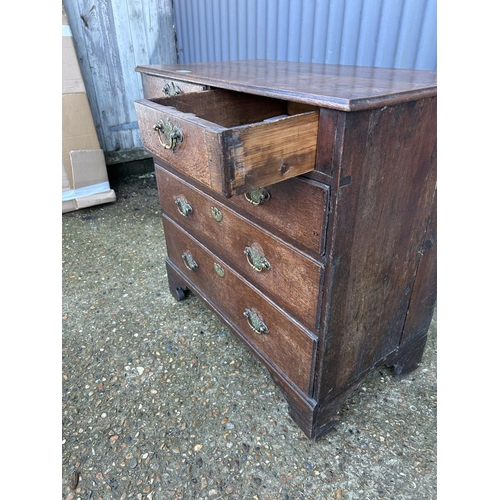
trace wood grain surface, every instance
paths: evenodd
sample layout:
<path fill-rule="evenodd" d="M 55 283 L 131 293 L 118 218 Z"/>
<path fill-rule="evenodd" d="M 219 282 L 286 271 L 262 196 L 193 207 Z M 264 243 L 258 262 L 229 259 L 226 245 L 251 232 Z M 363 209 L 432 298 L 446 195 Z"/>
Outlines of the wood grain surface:
<path fill-rule="evenodd" d="M 285 101 L 221 90 L 214 91 L 196 92 L 162 98 L 136 101 L 136 109 L 144 147 L 154 155 L 163 159 L 188 175 L 228 197 L 273 184 L 314 170 L 317 142 L 319 111 L 311 111 L 301 114 L 288 115 Z M 174 150 L 164 148 L 160 141 L 168 141 L 153 128 L 159 121 L 170 122 L 182 131 L 183 139 Z"/>
<path fill-rule="evenodd" d="M 246 61 L 228 61 L 171 65 L 137 66 L 136 71 L 164 77 L 182 77 L 185 81 L 310 104 L 345 111 L 356 111 L 400 103 L 437 95 L 437 74 L 431 71 L 349 66 L 285 61 L 248 60 Z"/>
<path fill-rule="evenodd" d="M 268 201 L 259 205 L 254 205 L 247 200 L 245 194 L 233 196 L 228 200 L 211 190 L 207 193 L 243 216 L 252 221 L 300 249 L 310 254 L 314 258 L 324 260 L 326 229 L 330 204 L 330 191 L 329 186 L 300 176 L 266 187 L 269 197 Z M 195 184 L 191 179 L 183 178 L 179 172 L 173 173 L 169 164 L 156 160 L 155 169 L 160 201 L 164 200 L 163 192 L 166 188 L 169 178 L 177 178 L 180 182 Z M 201 190 L 205 189 L 202 184 L 196 182 L 196 187 Z"/>
<path fill-rule="evenodd" d="M 268 299 L 246 283 L 221 259 L 213 254 L 172 221 L 164 216 L 163 221 L 169 259 L 196 291 L 200 291 L 231 323 L 244 338 L 267 359 L 269 363 L 276 367 L 306 394 L 310 393 L 312 386 L 312 373 L 315 359 L 316 337 L 275 307 Z M 259 334 L 253 331 L 243 313 L 248 308 L 255 309 L 268 328 L 269 334 Z M 196 272 L 188 270 L 183 263 L 182 254 L 188 250 L 199 266 Z M 220 264 L 226 272 L 222 278 L 214 271 L 214 261 Z"/>
<path fill-rule="evenodd" d="M 280 303 L 283 307 L 310 329 L 315 330 L 317 326 L 318 307 L 323 265 L 282 242 L 270 233 L 258 227 L 205 193 L 198 190 L 172 175 L 160 173 L 159 180 L 159 193 L 162 210 L 172 219 L 223 259 L 239 273 L 273 299 Z M 246 247 L 257 248 L 270 264 L 270 268 L 259 272 L 252 268 L 244 253 Z M 174 201 L 179 197 L 185 198 L 192 207 L 192 213 L 186 217 L 181 215 Z M 212 206 L 219 209 L 222 215 L 222 221 L 216 221 L 211 214 Z"/>

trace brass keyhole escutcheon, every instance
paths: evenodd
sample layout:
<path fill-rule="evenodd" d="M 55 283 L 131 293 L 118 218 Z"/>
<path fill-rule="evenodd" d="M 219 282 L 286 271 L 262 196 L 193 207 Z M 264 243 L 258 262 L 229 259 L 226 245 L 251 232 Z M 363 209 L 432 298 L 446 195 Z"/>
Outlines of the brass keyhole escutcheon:
<path fill-rule="evenodd" d="M 215 271 L 218 276 L 223 277 L 225 276 L 225 272 L 224 268 L 219 264 L 220 263 L 214 262 L 214 267 Z"/>
<path fill-rule="evenodd" d="M 186 199 L 182 197 L 179 197 L 175 199 L 174 203 L 175 203 L 180 214 L 185 217 L 189 216 L 193 211 L 192 207 Z"/>
<path fill-rule="evenodd" d="M 198 271 L 199 266 L 193 257 L 190 252 L 187 251 L 182 254 L 182 258 L 185 265 L 189 270 L 194 272 Z"/>
<path fill-rule="evenodd" d="M 265 323 L 256 311 L 250 308 L 246 308 L 243 314 L 247 319 L 247 321 L 252 330 L 259 334 L 268 334 L 269 330 Z"/>
<path fill-rule="evenodd" d="M 246 200 L 254 206 L 258 206 L 266 202 L 270 199 L 270 195 L 269 191 L 265 188 L 259 188 L 246 193 L 244 195 Z"/>
<path fill-rule="evenodd" d="M 213 207 L 213 205 L 210 209 L 212 217 L 218 222 L 221 222 L 223 218 L 223 214 L 222 213 L 217 207 Z"/>
<path fill-rule="evenodd" d="M 258 272 L 263 272 L 261 271 L 267 270 L 271 268 L 269 261 L 262 255 L 258 249 L 248 246 L 244 250 L 244 255 L 246 255 L 248 262 L 252 268 Z"/>
<path fill-rule="evenodd" d="M 153 128 L 158 134 L 158 139 L 162 148 L 169 149 L 174 153 L 179 143 L 183 141 L 183 134 L 181 129 L 176 125 L 172 124 L 169 117 L 165 123 L 161 118 Z M 162 141 L 162 134 L 166 137 L 167 141 L 165 142 Z"/>

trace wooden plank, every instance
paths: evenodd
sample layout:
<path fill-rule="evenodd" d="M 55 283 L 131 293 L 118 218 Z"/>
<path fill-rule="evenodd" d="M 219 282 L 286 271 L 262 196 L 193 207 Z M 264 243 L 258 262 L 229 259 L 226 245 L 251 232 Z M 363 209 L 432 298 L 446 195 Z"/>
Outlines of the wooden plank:
<path fill-rule="evenodd" d="M 431 212 L 423 244 L 420 249 L 421 257 L 418 266 L 416 277 L 411 296 L 410 304 L 407 316 L 401 341 L 403 345 L 414 337 L 426 335 L 433 315 L 437 296 L 437 193 L 435 193 Z"/>

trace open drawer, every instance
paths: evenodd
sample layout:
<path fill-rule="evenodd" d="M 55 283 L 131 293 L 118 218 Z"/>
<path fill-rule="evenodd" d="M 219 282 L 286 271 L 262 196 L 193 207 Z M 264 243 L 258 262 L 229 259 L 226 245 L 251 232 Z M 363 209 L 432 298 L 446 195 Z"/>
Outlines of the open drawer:
<path fill-rule="evenodd" d="M 178 95 L 169 97 L 135 101 L 136 111 L 144 147 L 155 156 L 161 158 L 180 171 L 227 197 L 257 189 L 314 170 L 317 144 L 319 113 L 316 109 L 292 115 L 287 101 L 219 89 L 205 91 Z"/>

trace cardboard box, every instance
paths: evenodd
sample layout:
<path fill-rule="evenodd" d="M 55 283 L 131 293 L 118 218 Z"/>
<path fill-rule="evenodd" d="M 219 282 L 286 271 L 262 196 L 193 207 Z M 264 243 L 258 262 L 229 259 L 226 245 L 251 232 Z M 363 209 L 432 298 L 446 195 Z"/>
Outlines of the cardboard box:
<path fill-rule="evenodd" d="M 107 171 L 103 151 L 100 147 L 75 49 L 71 32 L 63 6 L 62 15 L 62 164 L 63 168 L 62 189 L 62 213 L 99 204 L 117 201 L 115 194 L 109 185 Z"/>
<path fill-rule="evenodd" d="M 68 93 L 85 92 L 85 86 L 76 54 L 70 29 L 68 25 L 63 26 L 62 47 L 62 59 L 63 63 L 62 68 L 62 93 L 64 94 Z"/>
<path fill-rule="evenodd" d="M 69 180 L 63 164 L 62 187 L 62 212 L 64 213 L 95 205 L 107 203 L 116 201 L 116 196 L 114 190 L 110 189 L 104 157 L 104 152 L 100 149 L 95 150 L 79 150 L 70 152 L 72 181 Z"/>

